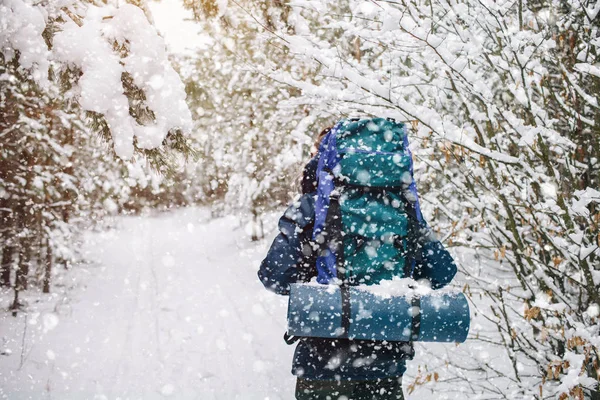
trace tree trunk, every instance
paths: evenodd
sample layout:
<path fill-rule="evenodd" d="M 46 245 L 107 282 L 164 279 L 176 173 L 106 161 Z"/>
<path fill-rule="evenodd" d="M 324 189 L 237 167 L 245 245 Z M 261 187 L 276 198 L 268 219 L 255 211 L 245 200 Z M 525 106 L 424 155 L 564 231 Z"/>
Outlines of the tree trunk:
<path fill-rule="evenodd" d="M 2 257 L 0 263 L 0 287 L 10 287 L 10 274 L 13 262 L 14 247 L 9 245 L 5 245 L 2 250 Z"/>
<path fill-rule="evenodd" d="M 590 400 L 600 400 L 600 357 L 595 357 L 592 353 L 592 359 L 588 363 L 586 368 L 587 370 L 587 375 L 593 379 L 599 380 L 599 385 L 595 388 L 590 390 Z"/>
<path fill-rule="evenodd" d="M 13 302 L 10 308 L 12 311 L 12 316 L 15 317 L 17 316 L 17 312 L 19 308 L 20 304 L 19 303 L 19 294 L 20 290 L 15 285 L 14 291 L 14 295 Z"/>
<path fill-rule="evenodd" d="M 252 212 L 251 235 L 251 241 L 256 241 L 260 240 L 264 238 L 263 225 L 262 220 L 258 215 L 256 211 Z"/>
<path fill-rule="evenodd" d="M 49 238 L 46 238 L 46 254 L 44 270 L 43 293 L 50 293 L 50 287 L 51 277 L 53 262 L 52 247 L 51 247 Z"/>
<path fill-rule="evenodd" d="M 12 315 L 16 317 L 19 307 L 20 309 L 19 296 L 20 292 L 27 289 L 28 283 L 29 266 L 31 258 L 31 250 L 30 244 L 22 243 L 20 245 L 18 268 L 17 266 L 16 272 L 14 290 L 14 296 L 13 303 L 10 309 L 12 310 Z"/>
<path fill-rule="evenodd" d="M 30 244 L 21 244 L 20 248 L 19 257 L 18 267 L 16 271 L 15 286 L 15 290 L 27 290 L 28 286 L 28 281 L 29 269 L 31 257 L 31 250 Z"/>

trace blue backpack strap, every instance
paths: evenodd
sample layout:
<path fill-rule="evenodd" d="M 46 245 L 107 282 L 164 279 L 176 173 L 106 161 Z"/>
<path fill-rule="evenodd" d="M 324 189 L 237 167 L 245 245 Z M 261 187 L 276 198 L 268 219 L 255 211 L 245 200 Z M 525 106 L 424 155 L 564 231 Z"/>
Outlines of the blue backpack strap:
<path fill-rule="evenodd" d="M 420 207 L 419 200 L 416 183 L 414 179 L 414 170 L 412 153 L 409 146 L 408 135 L 405 124 L 403 129 L 404 133 L 404 143 L 405 151 L 410 158 L 409 172 L 412 180 L 410 184 L 407 189 L 410 194 L 412 198 L 407 198 L 409 208 L 409 212 L 412 212 L 413 216 L 420 225 L 424 225 L 425 223 L 421 211 Z"/>
<path fill-rule="evenodd" d="M 424 221 L 420 207 L 419 198 L 416 183 L 414 179 L 414 170 L 412 153 L 410 149 L 406 125 L 405 123 L 403 128 L 404 136 L 403 140 L 405 152 L 410 158 L 409 170 L 411 182 L 402 195 L 406 201 L 406 210 L 410 217 L 410 225 L 408 243 L 408 255 L 409 259 L 405 267 L 405 276 L 409 276 L 413 279 L 415 274 L 416 258 L 418 256 L 421 236 L 421 230 L 426 227 L 426 222 Z"/>
<path fill-rule="evenodd" d="M 322 141 L 319 150 L 319 160 L 316 173 L 317 175 L 317 195 L 315 201 L 315 221 L 313 233 L 313 240 L 317 243 L 322 245 L 322 251 L 317 260 L 317 281 L 322 284 L 328 284 L 333 278 L 337 277 L 336 265 L 337 261 L 334 249 L 330 248 L 328 241 L 324 234 L 331 197 L 335 189 L 333 172 L 339 163 L 340 157 L 337 150 L 336 136 L 344 121 L 339 121 L 331 130 Z"/>

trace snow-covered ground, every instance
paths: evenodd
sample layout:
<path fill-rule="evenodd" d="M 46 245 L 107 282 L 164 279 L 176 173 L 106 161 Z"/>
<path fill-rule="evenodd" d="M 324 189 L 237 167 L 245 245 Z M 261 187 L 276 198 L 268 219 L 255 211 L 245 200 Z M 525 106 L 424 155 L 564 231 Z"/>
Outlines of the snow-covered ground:
<path fill-rule="evenodd" d="M 0 393 L 7 399 L 73 399 L 94 398 L 148 399 L 169 396 L 180 399 L 292 399 L 294 380 L 289 371 L 293 349 L 283 343 L 286 305 L 285 299 L 265 291 L 256 277 L 256 270 L 266 242 L 258 246 L 251 245 L 235 218 L 210 219 L 207 211 L 188 209 L 151 218 L 132 217 L 120 219 L 118 229 L 88 236 L 84 251 L 93 263 L 75 268 L 64 294 L 48 296 L 15 318 L 3 312 L 0 321 L 3 354 L 0 358 Z M 6 309 L 9 297 L 4 292 L 2 307 Z"/>
<path fill-rule="evenodd" d="M 290 372 L 293 349 L 282 341 L 285 328 L 286 299 L 266 291 L 256 277 L 257 268 L 275 232 L 272 228 L 270 237 L 253 245 L 235 217 L 211 219 L 208 210 L 183 209 L 171 213 L 150 217 L 126 217 L 117 219 L 116 229 L 87 235 L 82 250 L 89 262 L 60 273 L 51 295 L 29 294 L 27 309 L 15 318 L 3 310 L 0 314 L 0 399 L 148 399 L 169 397 L 180 399 L 292 399 L 295 381 Z M 417 390 L 409 399 L 432 399 L 429 390 Z M 11 293 L 3 292 L 0 297 L 2 309 L 8 308 Z M 409 372 L 414 376 L 419 360 L 411 362 Z M 431 387 L 440 399 L 445 397 L 439 387 Z M 455 349 L 455 345 L 443 344 L 439 348 Z M 406 386 L 412 379 L 407 376 L 404 380 Z M 274 229 L 275 219 L 267 224 Z"/>

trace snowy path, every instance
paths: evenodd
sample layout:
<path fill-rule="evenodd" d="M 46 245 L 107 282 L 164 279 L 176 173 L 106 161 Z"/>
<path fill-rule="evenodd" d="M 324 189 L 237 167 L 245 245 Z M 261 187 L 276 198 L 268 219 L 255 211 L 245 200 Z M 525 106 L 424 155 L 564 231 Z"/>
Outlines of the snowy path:
<path fill-rule="evenodd" d="M 84 250 L 94 263 L 73 272 L 74 288 L 40 303 L 41 310 L 14 318 L 6 315 L 0 316 L 1 348 L 12 353 L 0 357 L 0 397 L 12 399 L 70 399 L 97 398 L 146 399 L 170 397 L 180 399 L 292 399 L 294 380 L 289 371 L 292 349 L 284 345 L 281 338 L 285 325 L 285 299 L 266 292 L 256 277 L 256 269 L 267 244 L 251 245 L 233 217 L 209 221 L 206 211 L 191 209 L 151 218 L 126 218 L 121 220 L 119 229 L 89 236 Z"/>

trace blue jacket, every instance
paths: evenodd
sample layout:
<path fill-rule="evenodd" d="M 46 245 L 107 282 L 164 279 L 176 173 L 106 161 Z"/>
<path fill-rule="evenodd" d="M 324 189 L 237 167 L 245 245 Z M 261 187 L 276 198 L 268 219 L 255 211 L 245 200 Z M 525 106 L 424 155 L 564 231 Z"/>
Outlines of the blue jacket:
<path fill-rule="evenodd" d="M 414 353 L 411 342 L 379 342 L 360 340 L 309 338 L 303 338 L 299 342 L 294 355 L 292 373 L 307 379 L 331 380 L 335 379 L 350 380 L 363 380 L 401 376 L 405 370 L 405 359 L 411 359 Z M 305 169 L 303 183 L 303 196 L 287 209 L 279 221 L 279 232 L 261 265 L 257 275 L 266 288 L 282 295 L 289 294 L 290 283 L 309 281 L 316 273 L 316 253 L 311 245 L 311 241 L 314 222 L 314 201 L 316 160 L 312 159 Z M 456 272 L 456 267 L 451 257 L 438 241 L 430 241 L 422 245 L 421 256 L 417 257 L 414 273 L 414 279 L 428 278 L 435 289 L 449 283 Z"/>

